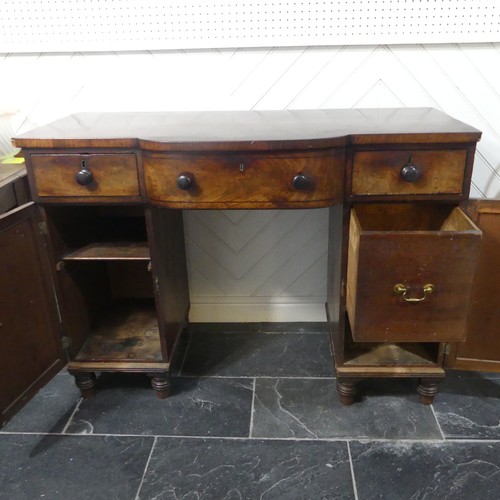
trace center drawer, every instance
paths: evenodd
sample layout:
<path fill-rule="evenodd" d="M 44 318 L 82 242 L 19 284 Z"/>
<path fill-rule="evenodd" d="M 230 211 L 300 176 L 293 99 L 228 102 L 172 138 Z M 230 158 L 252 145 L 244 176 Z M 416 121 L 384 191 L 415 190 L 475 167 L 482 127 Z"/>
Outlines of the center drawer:
<path fill-rule="evenodd" d="M 444 205 L 406 204 L 397 205 L 371 204 L 356 206 L 351 212 L 347 281 L 347 310 L 354 340 L 358 342 L 368 341 L 381 342 L 444 342 L 465 340 L 469 302 L 473 278 L 480 247 L 481 232 L 459 208 Z"/>
<path fill-rule="evenodd" d="M 187 154 L 144 154 L 143 161 L 148 198 L 168 206 L 191 208 L 209 206 L 213 208 L 230 208 L 232 204 L 237 204 L 239 208 L 274 208 L 327 206 L 341 200 L 343 187 L 343 151 L 324 150 L 315 152 L 271 153 Z"/>

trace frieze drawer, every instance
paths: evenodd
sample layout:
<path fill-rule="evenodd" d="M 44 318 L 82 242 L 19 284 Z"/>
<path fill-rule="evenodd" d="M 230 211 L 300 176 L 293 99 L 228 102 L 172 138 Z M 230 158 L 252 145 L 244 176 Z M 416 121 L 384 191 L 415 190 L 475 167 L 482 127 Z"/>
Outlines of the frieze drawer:
<path fill-rule="evenodd" d="M 352 176 L 352 195 L 421 195 L 460 194 L 463 190 L 464 177 L 467 155 L 467 151 L 463 149 L 455 150 L 409 150 L 379 151 L 358 151 L 354 153 Z"/>
<path fill-rule="evenodd" d="M 134 153 L 126 154 L 34 154 L 30 155 L 36 194 L 39 198 L 59 197 L 81 198 L 100 197 L 139 197 L 140 193 L 136 157 Z"/>

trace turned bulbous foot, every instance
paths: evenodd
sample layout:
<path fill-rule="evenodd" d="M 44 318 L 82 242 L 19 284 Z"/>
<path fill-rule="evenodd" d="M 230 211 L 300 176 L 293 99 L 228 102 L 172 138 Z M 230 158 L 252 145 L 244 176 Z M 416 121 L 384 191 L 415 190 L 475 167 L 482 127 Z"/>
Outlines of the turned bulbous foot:
<path fill-rule="evenodd" d="M 418 385 L 417 390 L 418 394 L 420 395 L 419 400 L 422 404 L 427 405 L 432 404 L 435 396 L 437 394 L 439 385 L 442 379 L 430 378 L 421 378 Z"/>
<path fill-rule="evenodd" d="M 74 377 L 76 386 L 80 389 L 81 395 L 84 399 L 88 399 L 92 398 L 95 394 L 96 377 L 95 373 L 91 372 L 70 372 Z"/>
<path fill-rule="evenodd" d="M 345 406 L 353 404 L 357 393 L 357 386 L 358 380 L 341 379 L 337 379 L 337 389 L 339 397 L 340 403 Z"/>
<path fill-rule="evenodd" d="M 162 374 L 154 373 L 156 374 L 148 374 L 151 378 L 151 384 L 152 388 L 156 391 L 156 395 L 158 399 L 166 399 L 170 394 L 171 388 L 170 377 L 168 373 Z"/>

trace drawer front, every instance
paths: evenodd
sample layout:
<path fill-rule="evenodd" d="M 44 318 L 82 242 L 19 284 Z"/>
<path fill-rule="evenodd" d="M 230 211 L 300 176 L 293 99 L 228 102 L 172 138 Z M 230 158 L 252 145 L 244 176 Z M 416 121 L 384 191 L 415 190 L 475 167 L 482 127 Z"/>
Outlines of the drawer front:
<path fill-rule="evenodd" d="M 148 198 L 154 201 L 190 206 L 210 204 L 212 206 L 228 206 L 232 204 L 267 207 L 300 205 L 309 206 L 325 206 L 341 198 L 343 186 L 343 155 L 331 152 L 309 153 L 287 155 L 283 154 L 263 155 L 254 154 L 248 155 L 233 154 L 223 155 L 145 155 L 143 160 Z"/>
<path fill-rule="evenodd" d="M 53 154 L 49 155 L 37 154 L 31 155 L 31 162 L 37 195 L 43 197 L 136 197 L 140 194 L 138 178 L 136 156 L 132 153 L 127 154 Z M 76 176 L 84 169 L 91 174 L 80 174 L 79 183 Z"/>
<path fill-rule="evenodd" d="M 465 340 L 469 304 L 473 277 L 478 256 L 481 233 L 472 223 L 466 228 L 468 218 L 456 208 L 453 216 L 461 221 L 457 230 L 417 231 L 404 230 L 400 231 L 366 231 L 361 228 L 355 213 L 351 215 L 348 267 L 347 308 L 354 341 L 393 342 L 445 342 Z"/>
<path fill-rule="evenodd" d="M 462 193 L 467 154 L 466 150 L 398 150 L 396 151 L 359 151 L 354 154 L 352 177 L 352 195 L 379 195 L 458 194 Z"/>

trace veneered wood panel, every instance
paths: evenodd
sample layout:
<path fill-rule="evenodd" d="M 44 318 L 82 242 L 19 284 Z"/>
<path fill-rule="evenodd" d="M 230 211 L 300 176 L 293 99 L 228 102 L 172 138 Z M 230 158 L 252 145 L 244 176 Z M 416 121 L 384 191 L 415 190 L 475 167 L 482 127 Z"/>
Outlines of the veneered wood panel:
<path fill-rule="evenodd" d="M 352 195 L 385 195 L 444 194 L 457 194 L 462 193 L 467 154 L 467 150 L 404 150 L 382 151 L 359 151 L 354 154 L 352 178 Z M 420 173 L 420 178 L 414 182 L 409 182 L 402 179 L 400 170 L 409 163 L 413 164 Z"/>
<path fill-rule="evenodd" d="M 182 211 L 178 210 L 162 209 L 152 207 L 146 210 L 146 219 L 148 231 L 148 237 L 151 249 L 151 259 L 156 305 L 163 356 L 163 361 L 170 361 L 177 341 L 182 330 L 186 326 L 189 312 L 189 292 L 187 272 Z"/>
<path fill-rule="evenodd" d="M 27 132 L 14 138 L 15 146 L 25 148 L 82 148 L 103 147 L 134 148 L 138 146 L 143 150 L 174 151 L 217 151 L 278 150 L 337 147 L 347 144 L 389 144 L 416 143 L 429 144 L 455 142 L 475 142 L 482 136 L 479 131 L 433 108 L 396 108 L 374 109 L 321 109 L 257 111 L 175 112 L 137 113 L 79 113 Z"/>
<path fill-rule="evenodd" d="M 43 197 L 136 197 L 140 195 L 136 157 L 134 153 L 124 154 L 33 154 L 30 157 L 31 166 L 35 182 L 37 196 Z M 75 176 L 82 167 L 82 161 L 93 175 L 93 181 L 87 185 L 80 185 L 76 180 Z"/>
<path fill-rule="evenodd" d="M 207 205 L 213 206 L 218 204 L 225 206 L 233 204 L 264 207 L 313 206 L 328 206 L 341 200 L 343 189 L 343 152 L 326 151 L 316 153 L 304 152 L 289 155 L 283 154 L 249 155 L 244 153 L 236 155 L 147 155 L 143 157 L 147 194 L 151 200 L 173 206 L 184 206 L 190 208 Z M 176 183 L 177 177 L 183 174 L 189 176 L 193 183 L 192 188 L 185 190 L 179 189 Z M 306 177 L 308 185 L 301 189 L 295 189 L 292 184 L 294 177 L 300 174 Z"/>
<path fill-rule="evenodd" d="M 63 366 L 63 359 L 54 293 L 48 270 L 48 263 L 38 230 L 36 208 L 31 204 L 27 204 L 0 217 L 0 254 L 2 258 L 0 269 L 1 292 L 0 297 L 0 410 L 2 414 L 1 425 L 35 393 L 36 389 L 42 385 Z"/>
<path fill-rule="evenodd" d="M 346 287 L 347 247 L 349 237 L 348 228 L 348 224 L 350 209 L 350 205 L 337 205 L 329 209 L 329 231 L 327 285 L 327 295 L 326 310 L 331 336 L 333 351 L 335 358 L 335 364 L 337 368 L 344 363 L 345 347 L 345 325 L 346 317 L 345 313 Z"/>

